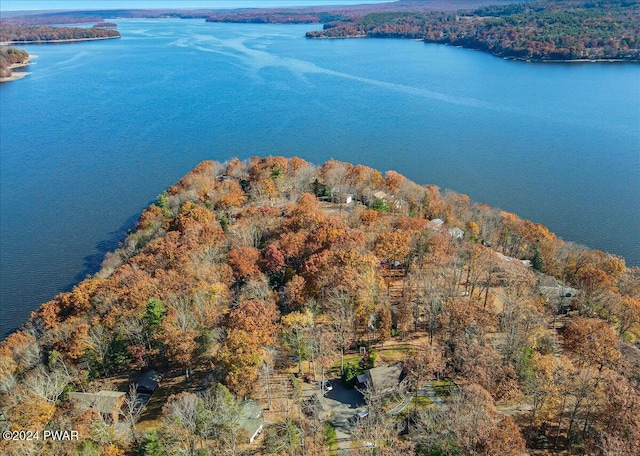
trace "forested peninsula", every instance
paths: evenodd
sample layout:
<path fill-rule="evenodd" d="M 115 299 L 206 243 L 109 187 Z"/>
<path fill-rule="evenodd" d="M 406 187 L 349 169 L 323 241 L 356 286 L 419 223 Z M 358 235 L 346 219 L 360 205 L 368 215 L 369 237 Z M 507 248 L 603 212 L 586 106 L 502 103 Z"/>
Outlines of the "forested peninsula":
<path fill-rule="evenodd" d="M 403 455 L 454 455 L 591 454 L 640 455 L 640 268 L 628 268 L 622 258 L 562 241 L 543 226 L 431 185 L 418 185 L 398 173 L 330 160 L 319 167 L 299 158 L 255 157 L 244 161 L 202 162 L 143 212 L 136 227 L 93 276 L 41 306 L 19 330 L 0 343 L 0 426 L 7 436 L 0 444 L 1 454 L 211 455 L 215 454 L 328 455 L 343 450 L 358 454 Z M 77 438 L 64 441 L 43 438 L 43 432 L 74 430 Z M 40 438 L 23 439 L 20 431 L 39 431 Z"/>
<path fill-rule="evenodd" d="M 25 73 L 14 74 L 13 70 L 28 65 L 30 57 L 26 51 L 12 47 L 0 46 L 0 82 L 7 82 L 16 79 Z"/>
<path fill-rule="evenodd" d="M 323 30 L 307 32 L 308 38 L 351 38 L 355 37 L 420 39 L 426 42 L 451 44 L 486 51 L 502 57 L 538 61 L 603 60 L 640 61 L 640 4 L 634 0 L 543 0 L 534 2 L 517 2 L 466 10 L 470 2 L 426 2 L 404 1 L 387 5 L 380 11 L 369 5 L 369 9 L 315 10 L 255 10 L 220 13 L 211 16 L 208 21 L 298 23 L 324 22 Z"/>
<path fill-rule="evenodd" d="M 0 82 L 6 82 L 21 78 L 30 73 L 22 72 L 13 72 L 14 69 L 24 67 L 29 64 L 30 56 L 25 50 L 9 46 L 13 44 L 33 44 L 62 43 L 116 38 L 120 38 L 120 33 L 114 28 L 118 26 L 113 23 L 106 23 L 102 18 L 98 18 L 96 24 L 89 28 L 73 27 L 60 27 L 41 24 L 46 23 L 56 23 L 57 19 L 49 17 L 18 17 L 16 18 L 4 19 L 0 21 Z M 83 17 L 71 17 L 65 19 L 70 23 L 85 23 L 88 19 L 97 19 Z"/>
<path fill-rule="evenodd" d="M 120 38 L 120 33 L 112 28 L 98 25 L 87 28 L 75 27 L 57 27 L 45 25 L 22 25 L 3 21 L 0 25 L 0 42 L 4 44 L 37 44 L 67 42 L 92 40 L 116 38 Z"/>

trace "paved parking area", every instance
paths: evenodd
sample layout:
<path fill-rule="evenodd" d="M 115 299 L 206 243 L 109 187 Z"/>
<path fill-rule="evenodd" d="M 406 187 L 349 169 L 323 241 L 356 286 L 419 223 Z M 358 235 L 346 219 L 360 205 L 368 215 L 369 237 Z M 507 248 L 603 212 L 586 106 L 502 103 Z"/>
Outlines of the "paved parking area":
<path fill-rule="evenodd" d="M 355 389 L 349 389 L 344 387 L 339 379 L 332 380 L 333 389 L 320 399 L 323 410 L 321 415 L 321 419 L 330 421 L 335 426 L 340 455 L 347 455 L 351 446 L 351 429 L 348 420 L 359 411 L 365 409 L 365 401 L 363 395 Z"/>

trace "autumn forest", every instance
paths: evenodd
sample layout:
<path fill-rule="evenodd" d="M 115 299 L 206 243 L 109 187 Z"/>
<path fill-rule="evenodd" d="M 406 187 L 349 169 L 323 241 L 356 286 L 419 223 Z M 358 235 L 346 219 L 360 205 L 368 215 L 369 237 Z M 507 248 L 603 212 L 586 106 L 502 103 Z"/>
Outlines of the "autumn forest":
<path fill-rule="evenodd" d="M 562 241 L 542 226 L 431 185 L 418 185 L 398 173 L 335 161 L 318 166 L 298 158 L 254 157 L 244 161 L 202 162 L 143 212 L 137 224 L 117 250 L 107 255 L 99 272 L 40 307 L 23 326 L 0 344 L 0 407 L 3 430 L 77 429 L 78 441 L 2 441 L 0 451 L 5 455 L 44 454 L 174 455 L 241 454 L 323 455 L 351 449 L 351 454 L 414 455 L 583 454 L 640 455 L 640 270 L 627 267 L 621 258 Z M 325 396 L 332 389 L 348 394 L 361 394 L 364 412 L 337 426 Z M 116 422 L 73 398 L 107 389 L 125 395 Z M 141 406 L 131 385 L 149 368 L 163 375 L 156 392 Z M 262 412 L 261 434 L 249 441 L 241 414 L 250 398 Z M 375 368 L 399 370 L 400 378 L 383 391 L 361 383 L 366 376 L 378 383 Z"/>
<path fill-rule="evenodd" d="M 0 78 L 9 78 L 12 74 L 12 67 L 25 64 L 28 60 L 29 56 L 27 52 L 23 50 L 12 47 L 8 47 L 0 46 Z"/>
<path fill-rule="evenodd" d="M 97 25 L 89 28 L 73 27 L 57 27 L 45 25 L 15 25 L 10 23 L 4 22 L 0 31 L 0 41 L 10 43 L 31 43 L 36 44 L 54 41 L 114 38 L 120 38 L 119 31 L 106 27 Z"/>
<path fill-rule="evenodd" d="M 297 23 L 323 22 L 323 29 L 306 32 L 307 38 L 409 38 L 482 50 L 506 58 L 541 61 L 576 60 L 616 60 L 635 61 L 639 59 L 640 8 L 637 1 L 619 0 L 590 1 L 586 0 L 546 0 L 514 2 L 506 5 L 479 5 L 469 1 L 449 2 L 424 2 L 406 0 L 395 3 L 366 8 L 340 9 L 281 9 L 236 11 L 212 14 L 207 21 Z"/>

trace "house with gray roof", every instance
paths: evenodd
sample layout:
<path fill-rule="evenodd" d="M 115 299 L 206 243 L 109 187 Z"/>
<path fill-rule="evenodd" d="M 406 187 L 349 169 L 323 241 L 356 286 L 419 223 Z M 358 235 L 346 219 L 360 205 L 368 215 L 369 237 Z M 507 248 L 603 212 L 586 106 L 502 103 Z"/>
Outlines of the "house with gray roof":
<path fill-rule="evenodd" d="M 397 362 L 397 363 L 381 366 L 366 370 L 365 372 L 357 377 L 358 384 L 362 387 L 366 388 L 376 396 L 385 396 L 393 394 L 404 388 L 405 384 L 405 375 L 403 372 L 403 362 Z"/>

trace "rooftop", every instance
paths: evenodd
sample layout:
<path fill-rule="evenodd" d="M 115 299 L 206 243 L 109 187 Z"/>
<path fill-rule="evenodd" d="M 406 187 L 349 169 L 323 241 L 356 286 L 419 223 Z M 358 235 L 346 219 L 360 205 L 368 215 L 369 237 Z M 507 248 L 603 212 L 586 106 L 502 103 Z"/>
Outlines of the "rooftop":
<path fill-rule="evenodd" d="M 114 410 L 119 409 L 126 393 L 117 391 L 100 391 L 96 393 L 72 392 L 68 394 L 70 398 L 75 400 L 78 405 L 85 410 L 92 408 L 101 413 L 107 414 L 111 414 Z"/>

